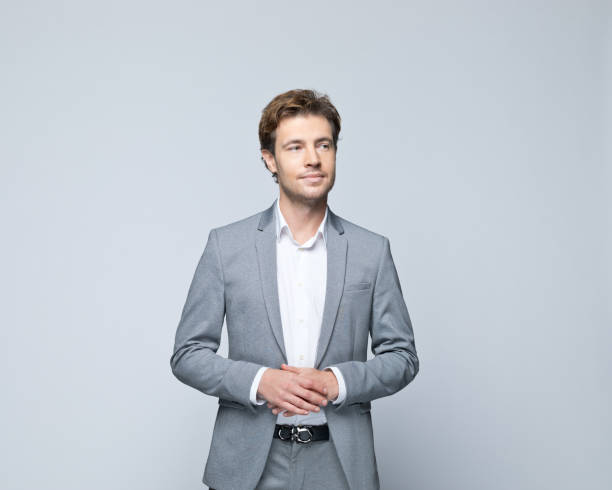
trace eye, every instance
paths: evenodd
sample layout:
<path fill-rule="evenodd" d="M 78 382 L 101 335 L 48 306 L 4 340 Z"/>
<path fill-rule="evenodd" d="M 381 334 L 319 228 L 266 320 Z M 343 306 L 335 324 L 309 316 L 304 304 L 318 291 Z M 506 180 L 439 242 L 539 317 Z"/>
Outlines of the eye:
<path fill-rule="evenodd" d="M 294 145 L 292 146 L 291 146 L 287 149 L 290 151 L 296 150 L 299 149 L 299 146 Z"/>
<path fill-rule="evenodd" d="M 327 143 L 323 143 L 322 142 L 321 147 L 326 150 L 330 148 L 330 145 Z"/>

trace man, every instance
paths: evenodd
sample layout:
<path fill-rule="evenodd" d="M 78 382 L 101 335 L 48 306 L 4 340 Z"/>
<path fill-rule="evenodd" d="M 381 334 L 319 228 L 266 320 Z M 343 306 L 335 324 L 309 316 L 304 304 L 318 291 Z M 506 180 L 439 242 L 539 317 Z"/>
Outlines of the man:
<path fill-rule="evenodd" d="M 292 90 L 275 97 L 264 109 L 259 128 L 262 158 L 279 187 L 279 197 L 265 211 L 211 230 L 190 287 L 177 330 L 171 365 L 174 375 L 186 384 L 220 399 L 209 454 L 202 481 L 214 489 L 309 489 L 379 489 L 370 409 L 372 400 L 396 393 L 413 380 L 420 368 L 411 324 L 387 238 L 337 216 L 327 205 L 327 196 L 335 181 L 337 145 L 341 119 L 328 97 L 309 90 Z M 216 355 L 225 316 L 229 346 L 228 359 Z M 367 359 L 368 334 L 372 340 L 373 359 Z"/>

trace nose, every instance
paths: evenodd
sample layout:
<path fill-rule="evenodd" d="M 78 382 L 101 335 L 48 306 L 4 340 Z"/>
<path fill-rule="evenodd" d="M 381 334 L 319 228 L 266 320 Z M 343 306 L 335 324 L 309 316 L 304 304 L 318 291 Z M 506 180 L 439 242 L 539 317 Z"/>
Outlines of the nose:
<path fill-rule="evenodd" d="M 307 147 L 306 158 L 306 164 L 309 165 L 316 165 L 320 164 L 320 159 L 319 155 L 314 146 L 310 147 L 311 146 Z"/>

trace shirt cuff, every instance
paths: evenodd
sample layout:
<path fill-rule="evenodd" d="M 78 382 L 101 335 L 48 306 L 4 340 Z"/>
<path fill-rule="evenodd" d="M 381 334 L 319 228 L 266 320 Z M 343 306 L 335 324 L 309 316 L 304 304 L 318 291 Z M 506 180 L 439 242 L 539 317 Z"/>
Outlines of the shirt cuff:
<path fill-rule="evenodd" d="M 346 397 L 346 388 L 344 379 L 342 374 L 338 368 L 334 366 L 324 368 L 324 370 L 331 370 L 334 374 L 336 378 L 338 383 L 339 391 L 338 395 L 336 399 L 331 402 L 336 405 L 342 403 Z"/>
<path fill-rule="evenodd" d="M 264 372 L 269 367 L 262 366 L 257 372 L 252 383 L 250 393 L 250 402 L 256 405 L 261 405 L 267 402 L 266 400 L 260 397 L 257 393 L 258 388 L 260 380 Z"/>

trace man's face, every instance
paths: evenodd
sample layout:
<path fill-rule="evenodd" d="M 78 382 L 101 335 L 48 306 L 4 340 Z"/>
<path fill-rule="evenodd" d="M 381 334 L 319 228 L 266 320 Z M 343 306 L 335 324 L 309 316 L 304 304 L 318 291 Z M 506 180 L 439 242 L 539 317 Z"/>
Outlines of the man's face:
<path fill-rule="evenodd" d="M 333 144 L 331 124 L 324 116 L 309 114 L 283 118 L 276 129 L 275 153 L 276 159 L 269 152 L 263 149 L 262 154 L 270 170 L 276 172 L 280 189 L 291 201 L 300 202 L 311 205 L 325 198 L 333 186 L 335 179 L 335 166 L 336 150 Z"/>

